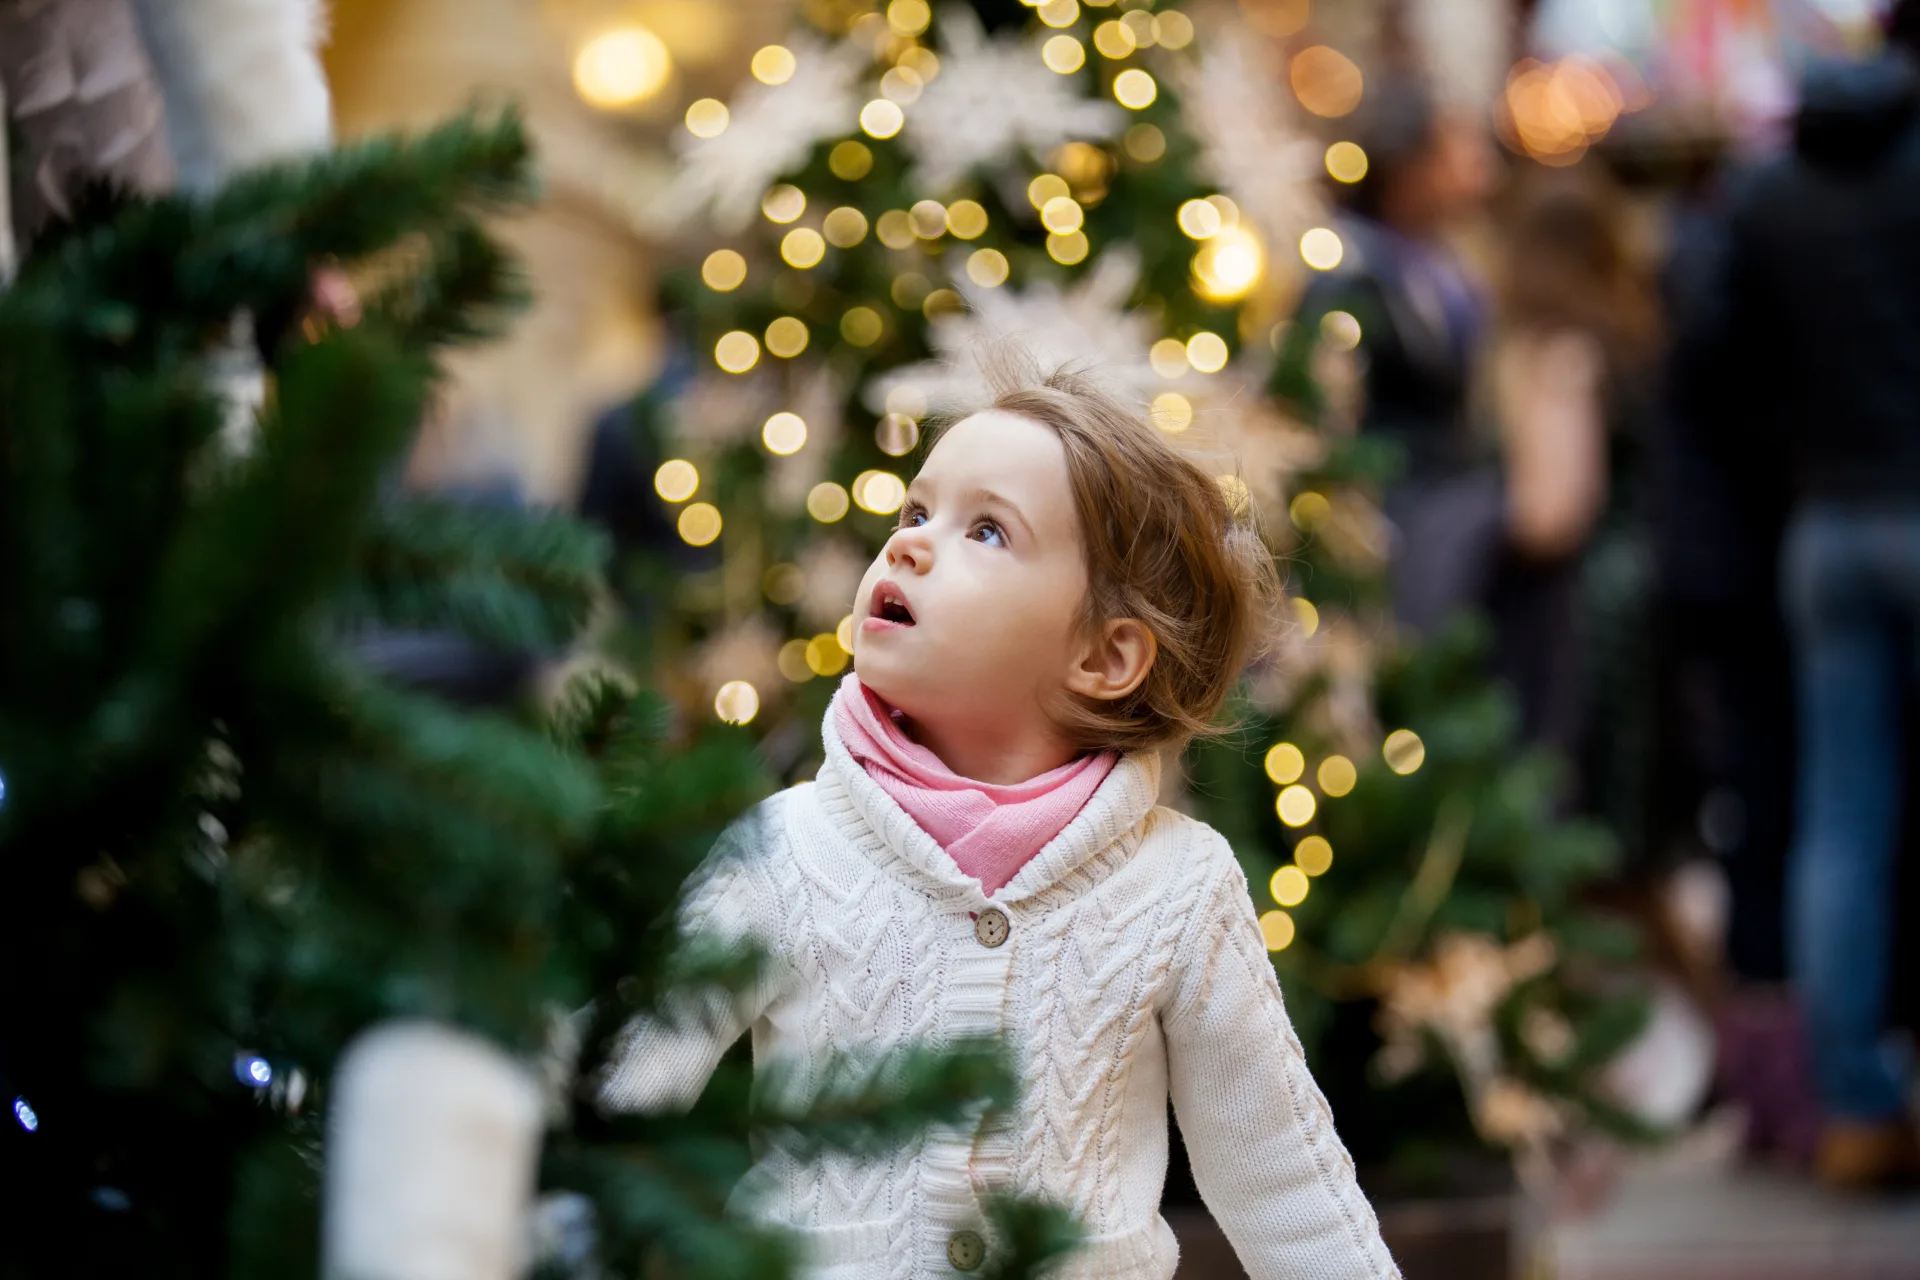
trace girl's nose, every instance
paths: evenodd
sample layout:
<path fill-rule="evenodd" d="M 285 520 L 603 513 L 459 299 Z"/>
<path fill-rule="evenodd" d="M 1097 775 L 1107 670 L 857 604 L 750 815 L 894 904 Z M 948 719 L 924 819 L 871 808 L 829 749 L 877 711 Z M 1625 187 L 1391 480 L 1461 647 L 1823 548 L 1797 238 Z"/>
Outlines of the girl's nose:
<path fill-rule="evenodd" d="M 904 566 L 914 572 L 924 572 L 932 564 L 932 545 L 923 532 L 916 528 L 897 530 L 886 545 L 885 554 L 889 568 Z"/>

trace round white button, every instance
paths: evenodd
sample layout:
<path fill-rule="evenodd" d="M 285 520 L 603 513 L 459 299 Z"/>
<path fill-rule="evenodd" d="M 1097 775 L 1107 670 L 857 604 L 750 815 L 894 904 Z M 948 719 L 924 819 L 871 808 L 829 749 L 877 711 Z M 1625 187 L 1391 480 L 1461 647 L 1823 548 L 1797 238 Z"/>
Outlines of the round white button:
<path fill-rule="evenodd" d="M 989 907 L 975 918 L 974 930 L 977 941 L 982 945 L 989 948 L 997 948 L 1007 940 L 1010 930 L 1008 918 L 1001 909 Z"/>
<path fill-rule="evenodd" d="M 950 1264 L 959 1272 L 972 1272 L 979 1268 L 985 1260 L 986 1253 L 985 1242 L 979 1234 L 970 1230 L 962 1230 L 954 1233 L 949 1239 L 947 1253 Z"/>

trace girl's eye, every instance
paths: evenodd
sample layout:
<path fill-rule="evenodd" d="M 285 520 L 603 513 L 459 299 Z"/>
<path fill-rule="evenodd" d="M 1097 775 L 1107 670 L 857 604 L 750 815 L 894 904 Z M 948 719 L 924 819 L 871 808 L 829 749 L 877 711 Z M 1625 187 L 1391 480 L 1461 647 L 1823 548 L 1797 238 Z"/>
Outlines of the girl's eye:
<path fill-rule="evenodd" d="M 996 523 L 990 520 L 983 520 L 976 523 L 970 531 L 970 536 L 990 546 L 1003 546 L 1007 543 L 1004 534 Z"/>
<path fill-rule="evenodd" d="M 926 514 L 924 508 L 914 504 L 909 504 L 902 507 L 898 519 L 897 527 L 902 529 L 915 527 L 925 522 Z"/>

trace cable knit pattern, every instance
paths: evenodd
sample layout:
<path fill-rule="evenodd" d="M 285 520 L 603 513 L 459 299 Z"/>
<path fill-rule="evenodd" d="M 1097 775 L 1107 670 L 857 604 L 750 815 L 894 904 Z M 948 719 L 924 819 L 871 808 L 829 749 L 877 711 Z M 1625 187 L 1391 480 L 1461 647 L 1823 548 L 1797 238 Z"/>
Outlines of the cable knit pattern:
<path fill-rule="evenodd" d="M 1087 1280 L 1168 1280 L 1176 1269 L 1177 1245 L 1158 1212 L 1167 1159 L 1166 1103 L 1171 1095 L 1202 1192 L 1253 1280 L 1341 1280 L 1399 1276 L 1292 1032 L 1237 863 L 1222 838 L 1201 823 L 1155 805 L 1160 770 L 1154 756 L 1124 757 L 1077 816 L 990 899 L 848 754 L 828 716 L 825 762 L 816 781 L 776 795 L 733 826 L 699 873 L 683 914 L 684 928 L 754 939 L 774 957 L 754 991 L 633 1026 L 601 1095 L 610 1110 L 650 1110 L 689 1105 L 731 1041 L 751 1028 L 756 1065 L 779 1061 L 816 1086 L 834 1052 L 1005 1034 L 1016 1056 L 1023 1094 L 1009 1124 L 944 1126 L 882 1159 L 767 1157 L 742 1186 L 743 1208 L 806 1233 L 813 1280 L 910 1280 L 953 1275 L 947 1245 L 960 1229 L 985 1235 L 982 1192 L 1008 1190 L 1070 1207 L 1089 1241 L 1057 1274 Z M 1005 943 L 986 946 L 975 922 L 990 909 L 1006 913 Z"/>

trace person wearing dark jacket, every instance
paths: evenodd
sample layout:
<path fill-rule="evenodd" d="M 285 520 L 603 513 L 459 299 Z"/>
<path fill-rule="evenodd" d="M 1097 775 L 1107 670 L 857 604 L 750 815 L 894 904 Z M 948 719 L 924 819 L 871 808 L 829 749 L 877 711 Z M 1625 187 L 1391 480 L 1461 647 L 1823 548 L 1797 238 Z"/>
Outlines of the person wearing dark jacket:
<path fill-rule="evenodd" d="M 1920 1174 L 1920 1149 L 1906 1108 L 1908 1070 L 1885 1030 L 1903 776 L 1902 710 L 1920 666 L 1920 61 L 1920 0 L 1901 0 L 1888 53 L 1863 63 L 1815 68 L 1807 77 L 1790 150 L 1747 176 L 1731 201 L 1716 322 L 1704 328 L 1706 349 L 1689 353 L 1695 367 L 1719 367 L 1712 413 L 1728 450 L 1777 450 L 1791 475 L 1793 510 L 1782 555 L 1782 595 L 1794 650 L 1801 744 L 1796 829 L 1789 873 L 1788 937 L 1792 975 L 1804 1008 L 1824 1121 L 1816 1170 L 1835 1186 L 1877 1185 Z"/>

